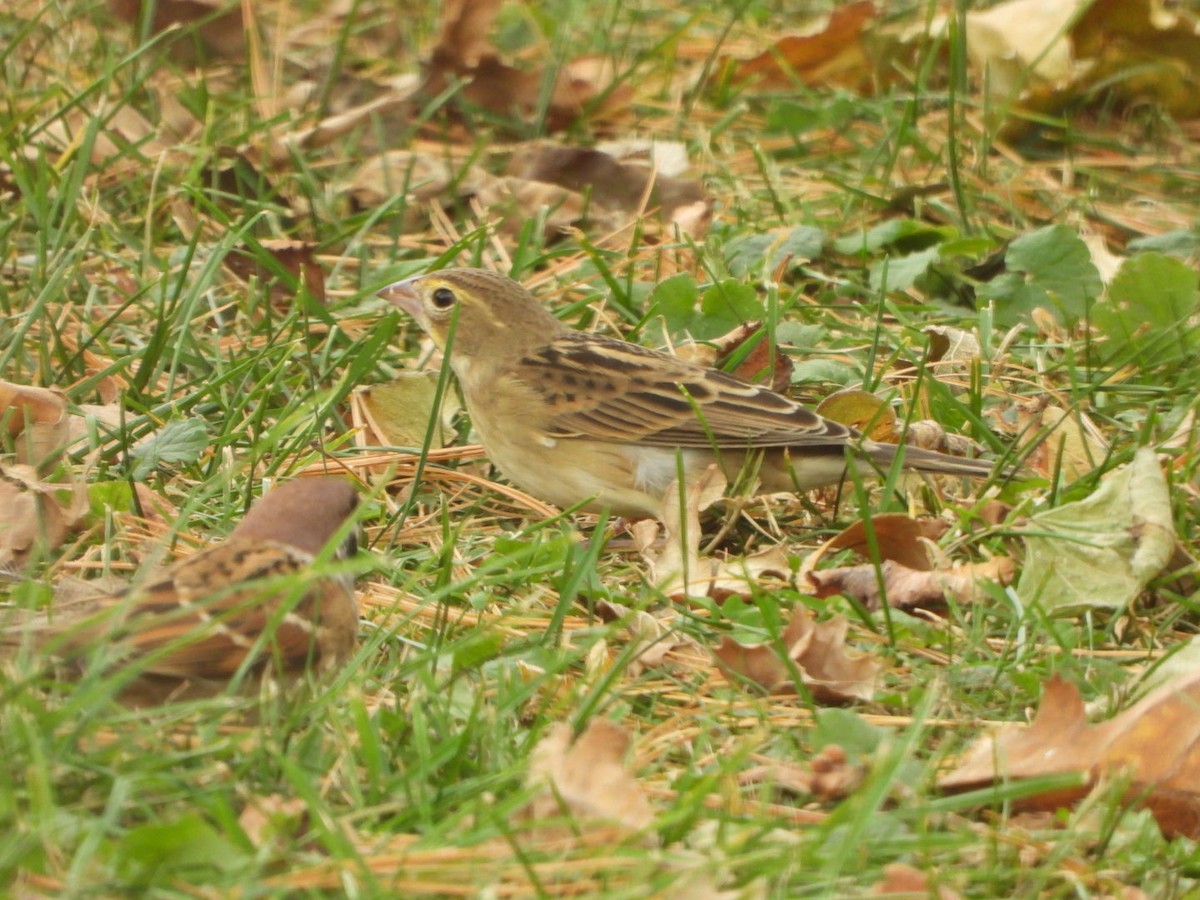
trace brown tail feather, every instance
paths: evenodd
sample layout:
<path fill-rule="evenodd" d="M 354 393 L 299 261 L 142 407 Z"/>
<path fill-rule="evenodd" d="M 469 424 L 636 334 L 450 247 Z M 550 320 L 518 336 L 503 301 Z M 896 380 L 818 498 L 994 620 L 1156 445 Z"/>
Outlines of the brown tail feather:
<path fill-rule="evenodd" d="M 868 457 L 877 465 L 885 469 L 890 466 L 898 453 L 903 452 L 903 465 L 905 469 L 934 474 L 960 475 L 970 477 L 986 477 L 992 474 L 995 465 L 993 461 L 956 456 L 906 445 L 897 445 L 872 442 L 866 448 Z"/>

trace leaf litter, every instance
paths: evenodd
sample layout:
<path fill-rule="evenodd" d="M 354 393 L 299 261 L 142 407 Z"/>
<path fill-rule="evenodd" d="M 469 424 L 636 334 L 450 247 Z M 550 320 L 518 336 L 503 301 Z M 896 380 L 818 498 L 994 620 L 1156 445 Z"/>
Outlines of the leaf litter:
<path fill-rule="evenodd" d="M 426 128 L 427 152 L 391 151 L 395 166 L 386 171 L 383 156 L 368 162 L 351 181 L 362 209 L 376 208 L 401 193 L 410 197 L 405 239 L 428 241 L 424 246 L 443 247 L 458 227 L 464 207 L 500 223 L 488 262 L 506 263 L 524 218 L 546 221 L 548 238 L 587 228 L 601 244 L 615 233 L 641 224 L 644 214 L 660 210 L 655 225 L 659 239 L 677 235 L 703 236 L 709 229 L 714 203 L 697 183 L 650 158 L 633 163 L 592 148 L 546 143 L 512 144 L 488 161 L 488 167 L 462 166 L 471 153 L 444 165 Z M 554 128 L 567 123 L 620 122 L 633 95 L 612 71 L 585 58 L 572 59 L 550 78 L 537 58 L 501 53 L 492 40 L 498 3 L 446 3 L 438 37 L 415 79 L 383 86 L 358 109 L 308 125 L 266 147 L 260 158 L 275 166 L 292 148 L 318 148 L 378 120 L 394 126 L 432 96 L 464 84 L 455 102 L 436 114 L 467 150 L 464 123 L 474 107 L 527 125 L 539 116 Z M 983 562 L 949 562 L 929 542 L 939 540 L 875 516 L 878 528 L 873 542 L 865 539 L 863 526 L 801 563 L 796 577 L 793 555 L 780 545 L 738 556 L 701 553 L 700 513 L 707 497 L 725 489 L 704 485 L 661 552 L 641 542 L 651 581 L 665 587 L 664 593 L 687 605 L 697 600 L 752 599 L 765 590 L 790 589 L 803 578 L 824 579 L 826 591 L 853 597 L 868 607 L 883 598 L 855 585 L 882 582 L 889 602 L 910 608 L 954 601 L 987 602 L 973 587 L 980 581 L 1000 586 L 1012 577 L 1013 559 L 998 557 Z M 1068 758 L 1068 769 L 1085 774 L 1089 784 L 1128 778 L 1128 796 L 1150 806 L 1168 834 L 1194 835 L 1194 784 L 1188 781 L 1192 683 L 1179 677 L 1102 726 L 1087 726 L 1077 694 L 1054 680 L 1046 684 L 1046 699 L 1025 740 L 1016 740 L 999 755 L 1020 763 L 1000 770 L 983 765 L 942 786 L 959 789 L 969 775 L 978 788 L 998 779 L 1043 774 L 1035 764 L 1039 753 Z M 566 726 L 557 724 L 536 753 L 545 802 L 584 819 L 614 819 L 620 824 L 612 833 L 534 835 L 530 846 L 563 857 L 579 877 L 572 890 L 601 884 L 603 863 L 588 861 L 587 853 L 649 822 L 645 805 L 630 800 L 633 811 L 607 815 L 603 798 L 590 797 L 588 779 L 577 773 L 595 766 L 615 789 L 633 799 L 643 794 L 621 762 L 629 736 L 598 718 L 574 743 Z M 366 451 L 375 441 L 360 437 L 364 452 L 346 465 L 352 471 L 387 479 L 390 492 L 383 502 L 395 508 L 429 485 L 444 493 L 451 516 L 472 516 L 473 538 L 499 535 L 528 520 L 555 512 L 492 478 L 485 469 L 471 470 L 479 451 L 460 446 L 432 455 L 418 485 L 413 454 Z M 778 642 L 756 646 L 724 641 L 767 691 L 794 687 L 797 673 L 815 696 L 829 685 L 843 686 L 823 699 L 865 703 L 878 680 L 894 677 L 879 657 L 845 652 L 848 623 L 837 618 L 816 621 L 802 604 Z M 781 42 L 731 64 L 734 83 L 792 86 L 798 77 L 816 84 L 849 84 L 869 92 L 868 67 L 861 41 L 877 36 L 869 4 L 852 4 L 806 38 Z M 1160 561 L 1173 530 L 1158 461 L 1143 451 L 1133 464 L 1145 491 L 1120 481 L 1123 475 L 1102 477 L 1098 493 L 1106 502 L 1119 494 L 1125 506 L 1096 504 L 1118 542 L 1113 564 L 1131 576 L 1122 580 L 1116 603 L 1102 600 L 1099 592 L 1075 592 L 1083 602 L 1126 608 L 1164 567 Z M 634 610 L 626 640 L 647 645 L 639 655 L 643 667 L 629 669 L 630 678 L 650 679 L 658 666 L 692 673 L 704 689 L 690 695 L 670 680 L 644 682 L 660 694 L 663 705 L 681 710 L 707 705 L 724 711 L 759 709 L 780 729 L 805 720 L 810 711 L 793 701 L 743 696 L 735 702 L 713 691 L 711 675 L 723 667 L 710 656 L 697 662 L 694 643 L 675 643 L 670 618 Z M 1020 418 L 1012 433 L 1046 432 L 1060 441 L 1047 440 L 1028 466 L 1043 475 L 1059 472 L 1065 457 L 1070 477 L 1093 471 L 1108 458 L 1109 449 L 1087 413 L 1071 404 L 1043 403 Z M 476 866 L 505 872 L 494 884 L 526 885 L 525 876 L 506 869 L 511 847 L 435 851 L 413 846 L 415 835 L 394 835 L 385 843 L 364 831 L 357 832 L 373 870 L 381 873 L 415 872 L 426 866 L 451 883 Z M 165 126 L 141 119 L 126 106 L 119 116 L 105 120 L 92 156 L 110 180 L 135 170 L 123 147 L 140 146 L 145 155 L 178 167 Z M 1032 329 L 1044 337 L 1067 341 L 1072 327 L 1063 321 L 1063 287 L 1071 281 L 1048 282 L 1036 270 L 1039 261 L 1011 260 L 1019 276 L 994 288 L 995 298 L 1016 297 L 1031 308 Z M 324 271 L 311 261 L 311 243 L 306 244 L 302 263 L 274 265 L 249 244 L 250 280 L 278 282 L 271 299 L 278 307 L 289 307 L 301 282 L 311 295 L 324 294 Z M 415 635 L 439 626 L 419 594 L 374 582 L 366 588 L 363 607 L 379 623 L 402 621 Z M 1046 214 L 1045 192 L 1054 193 L 1056 172 L 1035 165 L 1017 167 L 1009 188 L 1033 219 Z M 1124 42 L 1095 19 L 1079 21 L 1070 36 L 1076 52 L 1119 65 Z M 1025 572 L 1045 549 L 1052 557 L 1066 544 L 1096 543 L 1067 527 L 1049 538 L 1037 533 L 1059 524 L 1036 513 L 1025 521 Z M 495 606 L 464 615 L 463 624 L 486 622 L 490 615 L 511 626 L 515 635 L 545 626 L 546 614 L 533 603 L 516 615 Z M 931 362 L 952 361 L 960 378 L 988 354 L 956 333 L 936 335 L 954 348 L 938 350 Z M 75 150 L 78 134 L 106 116 L 101 107 L 46 133 L 47 144 L 66 157 Z M 441 530 L 437 503 L 418 503 L 406 525 L 404 540 L 434 541 Z M 277 883 L 291 889 L 318 885 L 336 889 L 341 885 L 335 866 L 316 865 L 277 876 Z M 622 265 L 654 263 L 657 274 L 688 270 L 691 261 L 678 248 L 643 249 Z M 1178 764 L 1178 773 L 1165 772 L 1131 746 L 1135 735 L 1170 735 L 1173 741 L 1166 761 Z M 1134 231 L 1161 228 L 1161 221 L 1098 200 L 1097 210 Z M 666 721 L 653 746 L 669 744 L 698 726 L 686 715 Z M 824 554 L 867 550 L 871 563 L 861 566 L 817 567 Z M 241 56 L 236 36 L 201 35 L 213 55 Z M 1135 20 L 1130 33 L 1178 37 L 1186 49 L 1188 36 L 1156 22 Z M 929 890 L 920 878 L 889 872 L 887 888 Z M 174 215 L 202 226 L 185 233 L 211 237 L 204 214 L 175 207 Z M 581 255 L 554 262 L 556 278 L 587 268 Z M 1140 336 L 1127 312 L 1113 313 L 1114 334 Z M 921 174 L 918 160 L 899 158 L 897 171 L 915 183 Z M 931 216 L 947 195 L 936 178 L 926 196 Z M 1081 285 L 1095 266 L 1095 254 L 1074 261 Z M 584 617 L 569 616 L 563 621 L 567 633 L 583 632 L 590 626 Z M 467 578 L 475 565 L 461 549 L 455 575 Z M 293 800 L 268 798 L 285 819 L 294 815 Z M 773 369 L 754 359 L 751 368 L 787 381 L 786 368 Z M 541 880 L 563 876 L 562 870 L 534 862 Z M 750 173 L 750 154 L 729 156 L 729 164 Z M 32 480 L 24 480 L 18 494 L 49 494 Z M 775 765 L 776 780 L 803 787 L 804 779 L 782 775 L 782 763 Z M 867 676 L 842 678 L 839 667 L 861 665 Z M 983 209 L 1002 209 L 987 190 L 979 190 Z M 247 828 L 263 839 L 263 824 L 247 811 Z M 1192 299 L 1183 280 L 1178 307 L 1186 314 Z M 753 784 L 762 774 L 749 767 L 739 775 Z M 434 888 L 435 880 L 408 884 L 415 892 Z M 868 418 L 888 408 L 867 400 Z M 593 203 L 598 194 L 611 198 L 612 210 Z M 321 289 L 308 282 L 310 269 L 322 275 Z M 94 353 L 90 363 L 97 372 L 109 365 Z M 661 783 L 647 789 L 646 796 L 664 796 Z M 1064 504 L 1071 519 L 1088 509 Z M 818 186 L 812 201 L 836 193 Z M 156 473 L 171 479 L 173 470 L 155 464 Z M 994 7 L 1011 22 L 1013 6 Z M 998 742 L 978 755 L 996 758 Z M 1061 796 L 1042 798 L 1050 806 L 1070 799 Z M 920 297 L 920 272 L 909 286 Z M 782 259 L 771 273 L 785 272 L 789 263 Z M 832 803 L 838 792 L 815 791 Z M 252 30 L 269 26 L 270 20 L 249 23 Z M 236 32 L 244 38 L 246 23 L 238 19 Z M 1146 174 L 1132 163 L 1131 178 Z M 382 434 L 364 411 L 363 422 Z M 555 176 L 556 169 L 569 173 L 573 181 Z M 1045 579 L 1035 599 L 1045 599 Z M 832 143 L 839 139 L 836 127 L 829 130 Z M 882 550 L 893 542 L 903 551 Z M 953 727 L 974 727 L 976 723 L 955 723 Z"/>

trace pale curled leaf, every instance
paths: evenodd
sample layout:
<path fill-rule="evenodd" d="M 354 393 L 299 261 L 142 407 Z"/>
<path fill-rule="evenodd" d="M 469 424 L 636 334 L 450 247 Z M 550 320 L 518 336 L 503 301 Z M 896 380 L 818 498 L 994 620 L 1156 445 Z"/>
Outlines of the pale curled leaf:
<path fill-rule="evenodd" d="M 564 723 L 554 723 L 534 749 L 527 781 L 533 786 L 540 786 L 543 790 L 532 802 L 527 812 L 530 817 L 539 820 L 557 818 L 565 812 L 582 822 L 605 822 L 619 825 L 634 832 L 642 832 L 654 823 L 654 813 L 641 787 L 627 768 L 624 760 L 631 743 L 630 735 L 620 725 L 604 719 L 593 719 L 579 737 L 573 741 L 570 726 Z"/>
<path fill-rule="evenodd" d="M 975 603 L 983 596 L 982 586 L 989 583 L 1008 584 L 1015 571 L 1015 563 L 1010 557 L 997 557 L 982 563 L 968 563 L 948 569 L 932 570 L 912 569 L 892 560 L 884 560 L 878 570 L 871 563 L 806 573 L 815 595 L 823 598 L 838 594 L 855 598 L 868 609 L 875 610 L 881 607 L 881 589 L 886 592 L 888 605 L 893 608 L 908 610 L 945 607 L 949 596 L 953 596 L 960 605 Z"/>
<path fill-rule="evenodd" d="M 805 686 L 819 702 L 840 702 L 871 699 L 882 665 L 874 656 L 848 652 L 845 641 L 848 624 L 843 615 L 822 623 L 815 622 L 811 610 L 799 606 L 780 640 L 786 658 L 781 656 L 775 644 L 743 645 L 726 636 L 714 652 L 721 670 L 735 682 L 741 679 L 753 681 L 772 693 L 796 693 L 793 671 L 798 671 Z"/>
<path fill-rule="evenodd" d="M 607 623 L 620 621 L 625 624 L 625 633 L 628 643 L 625 652 L 631 654 L 630 674 L 635 675 L 643 669 L 652 669 L 663 665 L 666 655 L 672 650 L 681 646 L 695 646 L 696 642 L 688 636 L 671 628 L 676 616 L 674 610 L 666 609 L 659 618 L 644 610 L 634 609 L 603 599 L 596 602 L 595 611 L 599 619 Z"/>
<path fill-rule="evenodd" d="M 660 553 L 650 549 L 658 530 L 653 522 L 639 522 L 634 535 L 650 573 L 650 580 L 668 596 L 684 596 L 694 591 L 706 595 L 708 583 L 699 555 L 700 531 L 699 513 L 723 497 L 727 481 L 717 466 L 712 464 L 700 478 L 681 489 L 675 481 L 663 492 L 659 519 L 665 527 L 665 547 Z"/>
<path fill-rule="evenodd" d="M 1053 809 L 1077 801 L 1105 776 L 1129 779 L 1126 797 L 1151 811 L 1166 836 L 1184 835 L 1194 840 L 1200 837 L 1200 674 L 1191 672 L 1156 689 L 1133 706 L 1108 721 L 1095 725 L 1088 723 L 1078 689 L 1057 676 L 1046 683 L 1040 707 L 1031 726 L 1010 725 L 975 742 L 957 769 L 940 779 L 938 786 L 947 791 L 973 790 L 996 781 L 1075 773 L 1084 778 L 1082 787 L 1023 799 L 1023 807 Z"/>
<path fill-rule="evenodd" d="M 14 438 L 18 462 L 40 467 L 52 463 L 70 440 L 71 425 L 67 410 L 67 398 L 61 390 L 0 381 L 0 419 L 10 436 Z"/>

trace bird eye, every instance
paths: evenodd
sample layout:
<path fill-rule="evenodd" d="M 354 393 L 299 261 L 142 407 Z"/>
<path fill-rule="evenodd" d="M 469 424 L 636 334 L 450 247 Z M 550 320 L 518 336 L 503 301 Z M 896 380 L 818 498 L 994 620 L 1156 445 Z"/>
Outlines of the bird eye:
<path fill-rule="evenodd" d="M 431 297 L 433 305 L 440 310 L 446 310 L 453 306 L 457 299 L 455 294 L 452 290 L 443 287 L 435 290 Z"/>

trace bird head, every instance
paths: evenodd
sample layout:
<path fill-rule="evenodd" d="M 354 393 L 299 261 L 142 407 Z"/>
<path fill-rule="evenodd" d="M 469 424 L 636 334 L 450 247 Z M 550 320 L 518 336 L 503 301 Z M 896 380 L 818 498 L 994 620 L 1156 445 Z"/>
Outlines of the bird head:
<path fill-rule="evenodd" d="M 444 270 L 403 280 L 383 288 L 377 294 L 411 315 L 443 352 L 453 342 L 453 353 L 475 356 L 486 346 L 493 353 L 498 349 L 517 352 L 531 341 L 545 341 L 566 328 L 522 286 L 506 276 L 486 270 L 465 268 Z"/>

